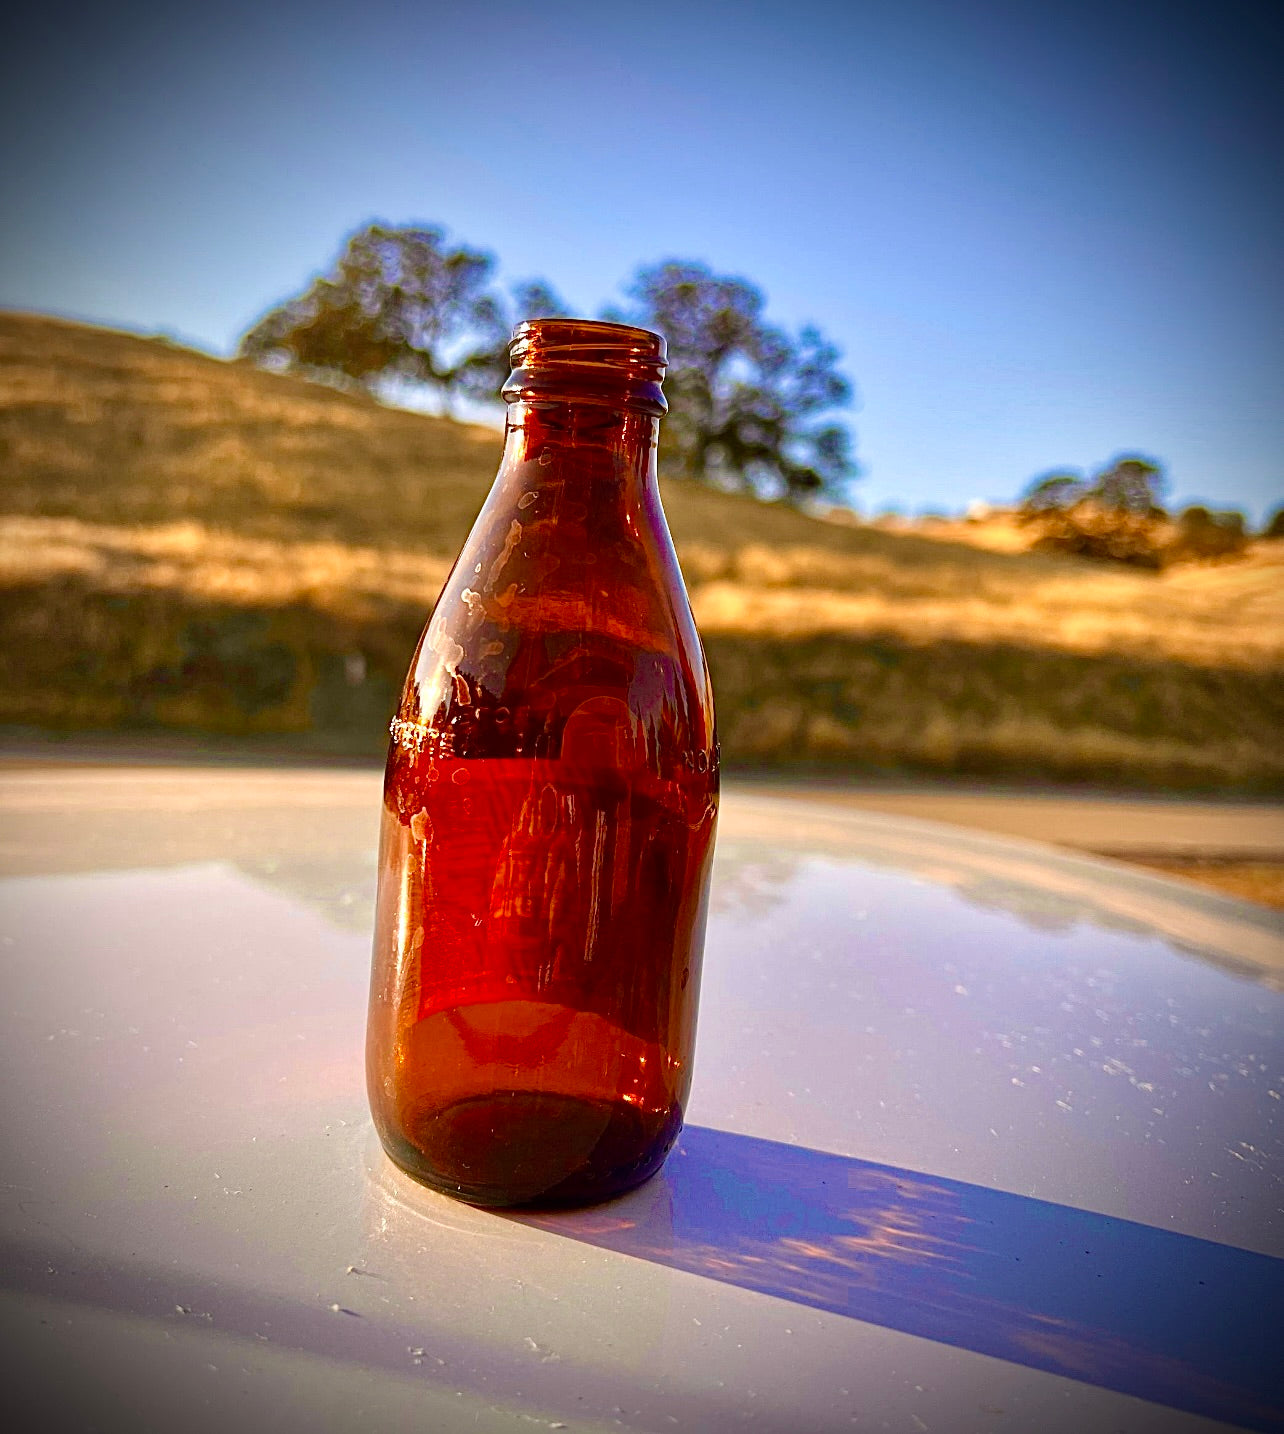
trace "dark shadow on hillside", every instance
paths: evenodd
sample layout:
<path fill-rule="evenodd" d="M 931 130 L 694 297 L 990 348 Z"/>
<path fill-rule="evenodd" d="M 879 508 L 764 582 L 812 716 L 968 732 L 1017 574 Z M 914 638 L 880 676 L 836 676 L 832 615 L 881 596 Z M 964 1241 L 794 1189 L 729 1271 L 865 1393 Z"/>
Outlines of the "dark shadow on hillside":
<path fill-rule="evenodd" d="M 1278 733 L 1284 726 L 1284 676 L 1277 670 L 1202 666 L 1170 659 L 954 640 L 915 644 L 895 635 L 825 633 L 805 638 L 719 632 L 704 637 L 715 689 L 724 764 L 728 769 L 905 773 L 1106 784 L 1143 789 L 1279 792 L 1284 784 Z M 277 606 L 218 602 L 167 588 L 114 593 L 77 574 L 48 581 L 15 584 L 5 589 L 0 614 L 0 723 L 52 728 L 181 731 L 250 738 L 278 735 L 314 753 L 383 754 L 387 726 L 427 609 L 392 599 L 356 605 L 299 600 Z"/>
<path fill-rule="evenodd" d="M 511 1217 L 577 1240 L 766 1294 L 1254 1429 L 1276 1429 L 1284 1416 L 1284 1387 L 1273 1345 L 1284 1309 L 1284 1262 L 1259 1254 L 1006 1192 L 712 1129 L 688 1126 L 660 1177 L 628 1197 L 598 1209 Z"/>
<path fill-rule="evenodd" d="M 714 680 L 724 758 L 739 766 L 832 768 L 1099 783 L 1150 788 L 1280 790 L 1284 771 L 1274 736 L 1284 725 L 1284 674 L 1111 653 L 1084 654 L 1006 643 L 945 640 L 916 644 L 894 635 L 823 633 L 801 639 L 723 632 L 706 635 L 705 646 Z"/>

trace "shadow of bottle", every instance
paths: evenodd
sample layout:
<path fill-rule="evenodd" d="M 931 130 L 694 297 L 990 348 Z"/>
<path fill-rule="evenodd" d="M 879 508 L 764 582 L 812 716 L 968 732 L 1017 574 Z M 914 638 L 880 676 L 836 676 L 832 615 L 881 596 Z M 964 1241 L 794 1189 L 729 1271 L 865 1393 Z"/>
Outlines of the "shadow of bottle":
<path fill-rule="evenodd" d="M 1255 1429 L 1277 1429 L 1284 1418 L 1284 1393 L 1272 1347 L 1284 1313 L 1284 1260 L 1016 1194 L 722 1131 L 688 1126 L 663 1171 L 649 1187 L 606 1205 L 574 1212 L 512 1214 L 510 1218 L 572 1238 L 742 1287 Z"/>

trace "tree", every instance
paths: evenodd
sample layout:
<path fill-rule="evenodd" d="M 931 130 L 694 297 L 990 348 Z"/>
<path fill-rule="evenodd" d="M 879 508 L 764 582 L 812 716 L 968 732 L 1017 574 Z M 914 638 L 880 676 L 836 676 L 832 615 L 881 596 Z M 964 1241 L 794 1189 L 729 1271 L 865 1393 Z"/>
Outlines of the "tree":
<path fill-rule="evenodd" d="M 669 261 L 638 270 L 628 291 L 635 307 L 620 317 L 663 333 L 668 343 L 669 367 L 664 386 L 671 410 L 666 426 L 668 445 L 687 477 L 751 489 L 761 494 L 794 498 L 838 490 L 855 472 L 847 428 L 824 420 L 824 415 L 851 402 L 851 383 L 838 371 L 839 351 L 814 327 L 804 327 L 796 339 L 765 322 L 763 293 L 743 279 L 714 274 L 704 263 Z"/>
<path fill-rule="evenodd" d="M 1022 498 L 1021 506 L 1024 513 L 1030 514 L 1064 510 L 1072 506 L 1086 495 L 1088 486 L 1083 477 L 1075 473 L 1056 471 L 1034 480 L 1028 487 Z"/>
<path fill-rule="evenodd" d="M 1080 474 L 1058 470 L 1034 480 L 1022 496 L 1022 510 L 1028 514 L 1068 510 L 1081 503 L 1090 503 L 1104 510 L 1151 516 L 1163 516 L 1159 500 L 1166 482 L 1161 467 L 1141 455 L 1127 454 L 1115 458 L 1110 465 L 1100 470 L 1090 482 Z"/>
<path fill-rule="evenodd" d="M 561 313 L 560 300 L 544 282 L 533 281 L 516 288 L 512 309 L 494 285 L 494 258 L 484 251 L 449 245 L 440 227 L 389 227 L 372 223 L 349 237 L 332 271 L 258 320 L 241 339 L 240 353 L 247 358 L 347 380 L 374 389 L 391 380 L 428 385 L 448 410 L 454 396 L 493 397 L 507 373 L 507 342 L 515 307 L 517 318 Z"/>
<path fill-rule="evenodd" d="M 1110 466 L 1099 473 L 1088 496 L 1107 509 L 1157 517 L 1164 515 L 1160 500 L 1167 481 L 1160 466 L 1137 454 L 1118 457 Z"/>

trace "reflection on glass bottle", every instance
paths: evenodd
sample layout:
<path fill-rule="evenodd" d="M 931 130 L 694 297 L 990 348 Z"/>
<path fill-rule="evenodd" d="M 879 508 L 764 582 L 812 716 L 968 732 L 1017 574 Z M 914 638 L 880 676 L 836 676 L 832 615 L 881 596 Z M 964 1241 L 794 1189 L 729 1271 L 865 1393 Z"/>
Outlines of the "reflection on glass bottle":
<path fill-rule="evenodd" d="M 708 673 L 660 504 L 654 463 L 665 349 L 659 336 L 618 325 L 544 319 L 520 326 L 513 343 L 505 453 L 497 479 L 420 642 L 393 727 L 386 779 L 368 1044 L 368 1084 L 377 1128 L 391 1157 L 417 1178 L 479 1204 L 586 1202 L 630 1188 L 657 1170 L 678 1132 L 690 1083 L 697 991 L 718 795 L 718 760 Z"/>

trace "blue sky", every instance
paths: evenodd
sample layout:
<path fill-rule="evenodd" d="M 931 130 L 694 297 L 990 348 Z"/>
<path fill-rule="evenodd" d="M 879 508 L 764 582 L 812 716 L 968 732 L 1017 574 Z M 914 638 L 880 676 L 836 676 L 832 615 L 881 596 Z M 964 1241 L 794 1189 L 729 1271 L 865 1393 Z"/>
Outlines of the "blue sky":
<path fill-rule="evenodd" d="M 57 312 L 145 331 L 164 330 L 226 354 L 253 317 L 332 261 L 344 234 L 368 219 L 441 222 L 458 238 L 494 251 L 507 278 L 547 277 L 579 312 L 598 313 L 642 261 L 692 257 L 760 284 L 778 323 L 817 322 L 841 347 L 861 400 L 850 416 L 865 475 L 857 489 L 860 506 L 959 509 L 972 498 L 1009 499 L 1034 475 L 1055 467 L 1096 468 L 1122 449 L 1145 452 L 1166 465 L 1175 499 L 1239 505 L 1258 517 L 1284 497 L 1284 110 L 1278 6 L 1227 0 L 1215 5 L 1087 0 L 752 4 L 407 4 L 66 5 L 54 0 L 11 27 L 0 63 L 0 123 L 18 139 L 0 170 L 0 306 Z"/>

